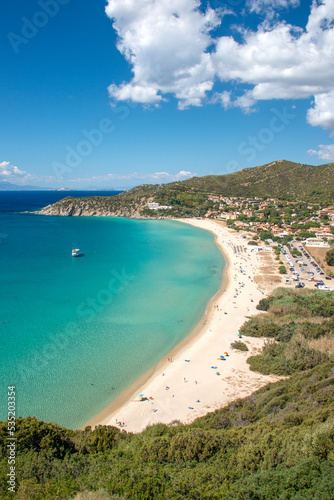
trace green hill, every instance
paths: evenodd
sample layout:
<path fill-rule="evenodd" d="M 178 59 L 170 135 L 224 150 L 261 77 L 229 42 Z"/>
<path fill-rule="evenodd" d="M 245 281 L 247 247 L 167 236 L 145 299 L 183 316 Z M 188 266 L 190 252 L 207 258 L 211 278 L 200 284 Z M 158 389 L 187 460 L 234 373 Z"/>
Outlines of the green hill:
<path fill-rule="evenodd" d="M 291 162 L 284 160 L 279 160 L 271 163 L 253 168 L 247 168 L 228 175 L 218 176 L 207 176 L 200 178 L 193 178 L 182 182 L 183 188 L 198 192 L 202 191 L 223 194 L 228 196 L 255 197 L 273 197 L 281 199 L 291 199 L 312 200 L 316 199 L 320 196 L 333 200 L 334 194 L 334 163 L 319 166 L 315 166 Z"/>
<path fill-rule="evenodd" d="M 78 199 L 70 197 L 64 199 L 44 209 L 42 213 L 49 215 L 102 215 L 136 217 L 157 215 L 147 209 L 147 203 L 152 201 L 157 202 L 161 205 L 173 206 L 172 210 L 159 213 L 165 216 L 202 216 L 209 210 L 213 208 L 213 202 L 208 201 L 208 195 L 218 195 L 237 197 L 245 197 L 274 198 L 290 201 L 299 200 L 327 205 L 334 202 L 334 163 L 318 166 L 295 163 L 284 160 L 280 160 L 266 165 L 246 169 L 226 175 L 197 177 L 167 184 L 153 185 L 142 185 L 113 197 L 90 197 Z"/>

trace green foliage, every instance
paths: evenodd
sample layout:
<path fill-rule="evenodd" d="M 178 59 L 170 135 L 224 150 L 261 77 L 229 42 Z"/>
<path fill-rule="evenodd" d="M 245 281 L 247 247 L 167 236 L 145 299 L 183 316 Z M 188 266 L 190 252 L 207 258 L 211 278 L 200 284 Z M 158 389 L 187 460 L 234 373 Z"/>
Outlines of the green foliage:
<path fill-rule="evenodd" d="M 240 341 L 235 341 L 231 343 L 231 347 L 234 349 L 236 349 L 242 351 L 249 351 L 249 350 L 247 346 L 244 342 Z"/>
<path fill-rule="evenodd" d="M 273 373 L 279 375 L 287 375 L 311 368 L 329 359 L 328 353 L 317 350 L 310 346 L 308 342 L 325 337 L 331 340 L 334 334 L 334 319 L 333 315 L 334 293 L 314 291 L 304 291 L 300 292 L 282 289 L 278 289 L 268 298 L 262 299 L 256 308 L 268 312 L 264 315 L 257 315 L 248 320 L 239 330 L 243 336 L 262 337 L 274 339 L 266 343 L 260 355 L 251 357 L 247 360 L 252 370 L 266 374 Z M 316 322 L 310 319 L 316 317 Z"/>
<path fill-rule="evenodd" d="M 276 256 L 279 257 L 281 252 L 281 250 L 279 246 L 274 246 L 273 249 Z"/>
<path fill-rule="evenodd" d="M 271 302 L 270 298 L 262 298 L 259 303 L 255 308 L 261 311 L 267 311 L 269 308 Z"/>
<path fill-rule="evenodd" d="M 270 304 L 268 311 L 278 317 L 288 316 L 298 318 L 307 318 L 319 316 L 319 317 L 328 318 L 334 315 L 334 293 L 325 291 L 313 290 L 295 290 L 284 288 L 278 288 L 273 292 L 269 298 Z"/>
<path fill-rule="evenodd" d="M 332 266 L 334 266 L 334 248 L 332 249 L 330 249 L 326 254 L 325 258 L 327 265 Z"/>
<path fill-rule="evenodd" d="M 229 499 L 270 499 L 287 498 L 328 500 L 331 496 L 334 484 L 334 361 L 320 364 L 313 369 L 266 386 L 244 399 L 238 399 L 226 407 L 208 414 L 189 425 L 155 425 L 136 435 L 108 427 L 105 432 L 101 426 L 97 433 L 88 428 L 82 431 L 72 431 L 31 418 L 18 420 L 18 431 L 23 439 L 24 432 L 34 437 L 25 443 L 22 438 L 17 459 L 17 499 L 95 500 L 196 499 L 224 500 Z M 67 443 L 67 453 L 61 458 L 42 444 L 48 434 Z M 6 490 L 7 459 L 2 452 L 0 463 L 0 497 L 6 500 L 14 497 Z M 7 442 L 6 423 L 0 423 L 0 445 L 4 451 Z M 103 436 L 103 450 L 97 451 L 96 438 Z"/>
<path fill-rule="evenodd" d="M 311 238 L 315 238 L 316 237 L 316 233 L 312 232 L 305 231 L 301 231 L 299 234 L 299 238 L 300 237 L 303 239 Z"/>
<path fill-rule="evenodd" d="M 308 347 L 307 343 L 304 338 L 294 337 L 287 343 L 279 343 L 272 341 L 266 343 L 260 355 L 251 357 L 246 360 L 250 366 L 251 370 L 260 372 L 266 375 L 272 373 L 278 375 L 290 375 L 297 372 L 313 368 L 319 364 L 328 360 L 328 355 L 315 350 Z"/>
<path fill-rule="evenodd" d="M 188 425 L 154 425 L 136 436 L 117 429 L 98 427 L 97 432 L 87 428 L 82 431 L 72 431 L 31 418 L 17 420 L 20 445 L 17 460 L 17 499 L 80 500 L 108 499 L 112 500 L 177 499 L 189 498 L 222 500 L 227 499 L 258 498 L 264 499 L 291 498 L 328 500 L 333 490 L 334 430 L 332 415 L 334 408 L 334 362 L 326 362 L 307 372 L 265 387 L 245 399 L 235 401 L 223 409 L 210 413 Z M 3 452 L 0 464 L 0 496 L 5 500 L 13 497 L 6 489 L 7 460 Z M 61 441 L 68 451 L 62 456 L 51 446 L 50 450 L 45 446 L 47 434 L 51 434 L 50 442 Z M 6 423 L 0 423 L 0 445 L 4 451 L 7 442 Z M 33 437 L 24 442 L 23 434 Z M 98 450 L 102 436 L 102 449 Z"/>
<path fill-rule="evenodd" d="M 266 241 L 266 240 L 274 238 L 273 237 L 273 233 L 270 231 L 261 231 L 259 236 L 262 241 Z"/>
<path fill-rule="evenodd" d="M 254 246 L 258 246 L 258 242 L 254 240 L 250 240 L 248 243 L 248 245 Z"/>
<path fill-rule="evenodd" d="M 238 332 L 243 336 L 258 337 L 262 337 L 273 338 L 277 336 L 280 330 L 280 326 L 272 319 L 262 315 L 257 315 L 252 318 L 244 323 Z"/>
<path fill-rule="evenodd" d="M 285 266 L 283 265 L 282 264 L 279 268 L 279 273 L 282 274 L 287 274 L 287 270 Z"/>

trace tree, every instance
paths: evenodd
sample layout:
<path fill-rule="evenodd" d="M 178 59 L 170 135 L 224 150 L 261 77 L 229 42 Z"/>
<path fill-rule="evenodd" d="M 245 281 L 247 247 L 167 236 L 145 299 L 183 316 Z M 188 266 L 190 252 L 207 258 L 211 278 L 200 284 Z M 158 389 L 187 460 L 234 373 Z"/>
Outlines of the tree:
<path fill-rule="evenodd" d="M 325 256 L 326 263 L 330 266 L 334 266 L 334 248 L 332 249 L 330 249 L 326 254 L 326 258 Z"/>

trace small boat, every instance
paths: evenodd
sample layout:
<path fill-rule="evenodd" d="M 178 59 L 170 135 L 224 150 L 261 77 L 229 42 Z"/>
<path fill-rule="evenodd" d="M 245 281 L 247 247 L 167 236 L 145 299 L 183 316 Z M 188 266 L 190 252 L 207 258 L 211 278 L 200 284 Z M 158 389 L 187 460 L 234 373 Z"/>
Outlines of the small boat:
<path fill-rule="evenodd" d="M 72 249 L 72 257 L 77 257 L 81 255 L 80 250 L 81 249 Z"/>

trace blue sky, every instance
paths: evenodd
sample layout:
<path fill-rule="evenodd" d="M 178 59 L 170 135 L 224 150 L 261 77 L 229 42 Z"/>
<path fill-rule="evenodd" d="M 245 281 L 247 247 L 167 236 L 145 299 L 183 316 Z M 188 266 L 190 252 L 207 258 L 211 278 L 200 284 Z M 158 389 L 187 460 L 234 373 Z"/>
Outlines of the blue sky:
<path fill-rule="evenodd" d="M 334 160 L 334 26 L 334 0 L 313 1 L 303 0 L 237 0 L 202 2 L 198 0 L 118 0 L 82 2 L 78 0 L 19 0 L 5 5 L 2 12 L 0 49 L 2 68 L 0 91 L 1 120 L 0 129 L 0 180 L 22 185 L 79 188 L 123 188 L 145 183 L 168 182 L 196 175 L 223 174 L 284 158 L 301 163 L 323 164 Z"/>

